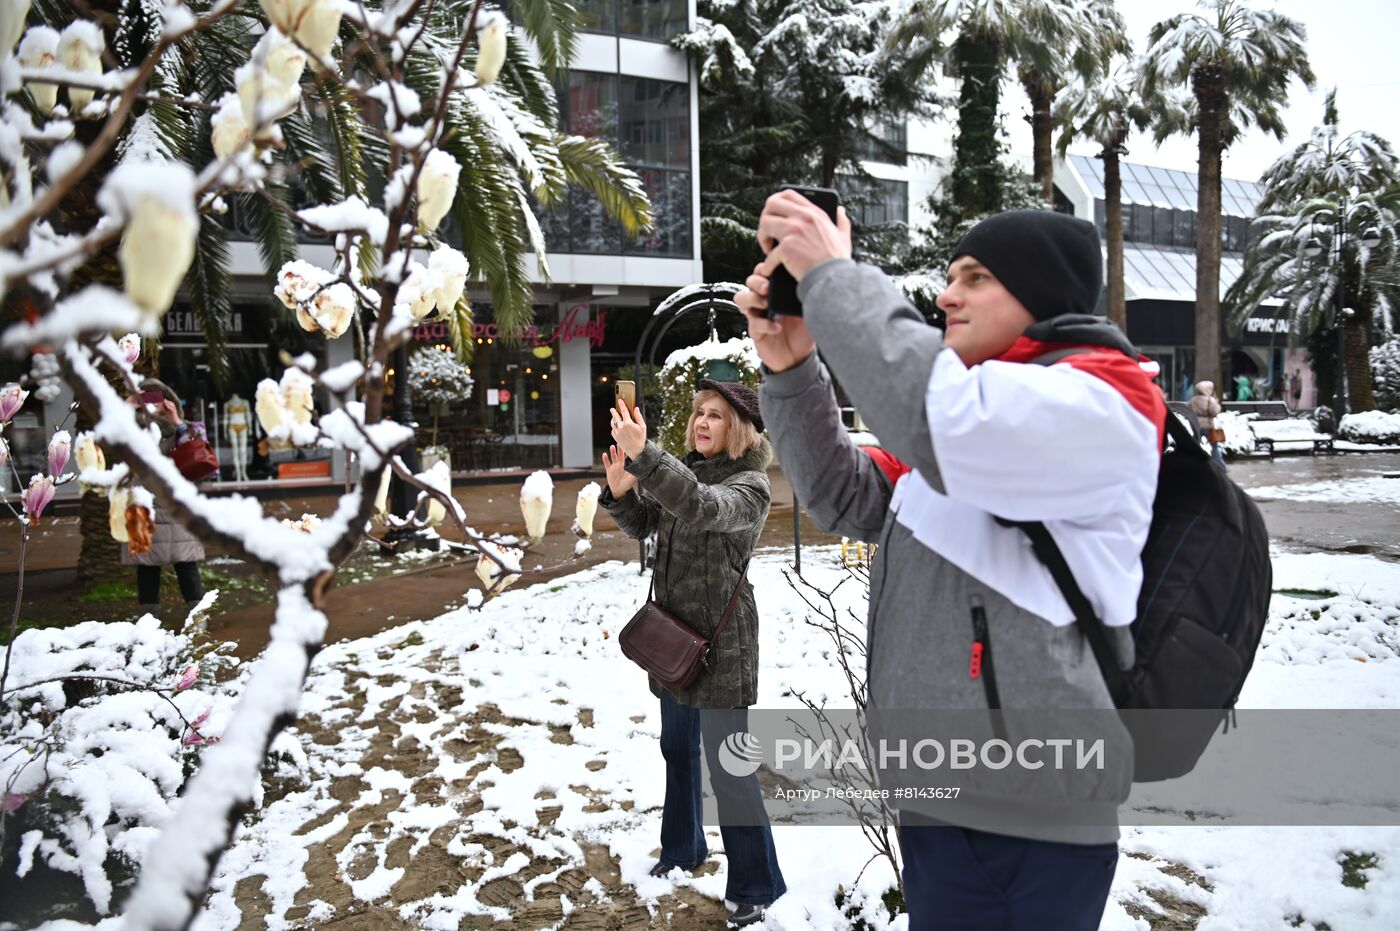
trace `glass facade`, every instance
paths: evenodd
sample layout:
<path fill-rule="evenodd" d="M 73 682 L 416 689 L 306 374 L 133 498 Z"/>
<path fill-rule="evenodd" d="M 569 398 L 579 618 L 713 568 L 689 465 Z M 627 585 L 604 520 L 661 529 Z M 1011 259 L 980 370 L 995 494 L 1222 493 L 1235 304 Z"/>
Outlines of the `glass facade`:
<path fill-rule="evenodd" d="M 654 230 L 636 238 L 627 238 L 620 224 L 608 218 L 598 200 L 584 190 L 572 190 L 567 203 L 540 216 L 551 251 L 592 254 L 619 254 L 689 258 L 693 256 L 689 84 L 610 73 L 574 71 L 561 80 L 559 92 L 561 127 L 567 132 L 608 142 L 616 148 L 626 165 L 637 173 L 653 205 Z"/>
<path fill-rule="evenodd" d="M 688 5 L 686 0 L 579 0 L 576 4 L 582 18 L 584 31 L 661 42 L 667 42 L 688 28 Z"/>
<path fill-rule="evenodd" d="M 475 383 L 471 397 L 465 401 L 436 410 L 430 404 L 415 402 L 414 416 L 419 425 L 418 437 L 421 446 L 433 442 L 436 423 L 436 443 L 448 449 L 453 470 L 476 470 L 498 468 L 548 468 L 560 465 L 560 386 L 558 345 L 544 343 L 555 331 L 558 320 L 556 305 L 538 305 L 535 309 L 535 339 L 528 331 L 509 343 L 501 338 L 494 325 L 491 306 L 480 303 L 473 305 L 473 354 L 469 369 Z M 444 326 L 430 324 L 416 329 L 409 353 L 451 351 L 451 343 Z"/>
<path fill-rule="evenodd" d="M 844 203 L 849 211 L 853 223 L 859 226 L 875 226 L 908 222 L 908 182 L 885 179 L 860 179 L 850 176 L 842 176 L 838 182 Z"/>
<path fill-rule="evenodd" d="M 878 123 L 862 136 L 860 144 L 860 158 L 864 160 L 896 165 L 905 165 L 907 161 L 907 124 L 903 121 L 891 123 Z M 882 147 L 877 140 L 886 144 Z"/>
<path fill-rule="evenodd" d="M 1125 202 L 1122 206 L 1124 242 L 1195 250 L 1196 219 L 1195 210 L 1173 208 Z M 1249 239 L 1249 220 L 1243 216 L 1221 216 L 1221 239 L 1223 252 L 1236 254 L 1245 252 Z M 1105 202 L 1098 198 L 1095 202 L 1095 221 L 1101 234 L 1105 236 Z"/>

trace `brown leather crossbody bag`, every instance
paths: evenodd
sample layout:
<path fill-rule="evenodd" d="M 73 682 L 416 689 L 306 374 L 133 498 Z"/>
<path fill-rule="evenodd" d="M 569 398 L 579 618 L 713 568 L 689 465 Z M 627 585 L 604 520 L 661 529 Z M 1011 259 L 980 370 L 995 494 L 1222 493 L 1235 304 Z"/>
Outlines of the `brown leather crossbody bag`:
<path fill-rule="evenodd" d="M 734 611 L 747 574 L 746 566 L 712 639 L 705 638 L 654 601 L 655 573 L 654 569 L 646 603 L 636 613 L 619 634 L 618 641 L 624 655 L 639 665 L 669 691 L 681 691 L 691 686 L 704 670 L 709 669 L 712 644 L 717 642 Z"/>

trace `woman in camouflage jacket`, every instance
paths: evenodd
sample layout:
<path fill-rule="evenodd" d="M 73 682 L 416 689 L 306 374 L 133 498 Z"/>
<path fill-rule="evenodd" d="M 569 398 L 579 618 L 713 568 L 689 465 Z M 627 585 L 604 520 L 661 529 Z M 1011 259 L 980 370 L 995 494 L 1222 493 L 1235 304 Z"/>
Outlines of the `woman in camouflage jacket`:
<path fill-rule="evenodd" d="M 731 619 L 714 644 L 710 664 L 691 687 L 672 694 L 653 679 L 649 685 L 661 702 L 661 748 L 667 774 L 660 857 L 652 875 L 698 867 L 709 855 L 701 823 L 700 751 L 703 745 L 720 814 L 721 830 L 729 865 L 726 898 L 739 906 L 730 919 L 731 928 L 761 921 L 764 908 L 786 891 L 755 773 L 736 778 L 720 762 L 717 752 L 727 736 L 747 732 L 747 708 L 757 702 L 758 616 L 752 587 L 743 577 L 769 511 L 770 491 L 766 470 L 773 454 L 763 435 L 756 393 L 743 384 L 704 381 L 696 395 L 687 431 L 687 454 L 678 460 L 647 439 L 644 417 L 620 403 L 612 413 L 612 435 L 616 443 L 602 458 L 609 482 L 600 502 L 627 535 L 640 540 L 655 533 L 659 542 L 654 579 L 656 602 L 705 637 L 713 639 L 736 585 L 744 585 Z"/>

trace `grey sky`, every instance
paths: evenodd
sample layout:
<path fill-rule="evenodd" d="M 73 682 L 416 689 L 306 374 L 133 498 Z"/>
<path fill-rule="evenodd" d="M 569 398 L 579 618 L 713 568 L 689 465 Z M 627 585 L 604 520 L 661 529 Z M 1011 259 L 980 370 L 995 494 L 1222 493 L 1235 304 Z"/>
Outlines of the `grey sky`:
<path fill-rule="evenodd" d="M 1318 82 L 1311 91 L 1295 80 L 1285 117 L 1287 136 L 1282 142 L 1254 129 L 1224 153 L 1224 175 L 1254 181 L 1280 155 L 1307 139 L 1312 127 L 1321 121 L 1325 93 L 1336 85 L 1343 132 L 1365 129 L 1400 145 L 1400 54 L 1395 43 L 1400 30 L 1400 4 L 1392 0 L 1278 0 L 1272 7 L 1306 25 L 1309 57 Z M 1128 160 L 1195 172 L 1198 150 L 1192 137 L 1175 137 L 1156 148 L 1150 135 L 1139 134 L 1130 139 Z M 1145 50 L 1148 32 L 1154 23 L 1176 13 L 1198 9 L 1192 0 L 1117 0 L 1137 52 Z M 1011 80 L 1005 100 L 1013 152 L 1028 155 L 1031 145 L 1029 126 L 1020 118 L 1030 111 L 1024 92 Z M 1094 155 L 1093 146 L 1074 146 L 1071 151 Z M 1257 7 L 1266 8 L 1271 4 L 1256 1 Z"/>

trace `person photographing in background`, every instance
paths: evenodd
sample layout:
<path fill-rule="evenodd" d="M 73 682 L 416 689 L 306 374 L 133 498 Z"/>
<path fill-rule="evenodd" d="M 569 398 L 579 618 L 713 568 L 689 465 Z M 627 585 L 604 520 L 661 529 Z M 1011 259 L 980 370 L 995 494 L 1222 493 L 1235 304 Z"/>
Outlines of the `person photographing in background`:
<path fill-rule="evenodd" d="M 727 926 L 744 927 L 762 922 L 767 906 L 786 892 L 756 774 L 735 778 L 720 764 L 717 754 L 726 737 L 747 730 L 747 708 L 757 702 L 759 618 L 752 585 L 746 580 L 747 568 L 771 507 L 767 469 L 772 458 L 756 393 L 744 384 L 703 380 L 694 398 L 686 434 L 687 453 L 680 460 L 649 440 L 642 412 L 620 399 L 609 416 L 614 445 L 602 455 L 608 484 L 599 501 L 627 536 L 640 540 L 656 532 L 659 547 L 653 572 L 654 600 L 714 644 L 708 667 L 690 687 L 673 693 L 651 677 L 648 686 L 661 702 L 660 750 L 666 765 L 660 860 L 651 869 L 652 876 L 667 876 L 673 869 L 694 870 L 709 856 L 702 824 L 701 750 L 707 759 L 728 866 L 725 898 L 735 906 Z"/>
<path fill-rule="evenodd" d="M 869 704 L 874 709 L 1113 709 L 1100 669 L 1056 584 L 1011 521 L 1044 521 L 1111 635 L 1122 667 L 1132 666 L 1131 623 L 1142 578 L 1139 556 L 1149 530 L 1167 412 L 1161 394 L 1121 331 L 1093 314 L 1103 279 L 1100 243 L 1092 224 L 1053 212 L 1017 211 L 990 217 L 972 228 L 955 249 L 937 305 L 948 315 L 946 333 L 931 327 L 878 268 L 852 262 L 849 222 L 842 211 L 836 223 L 802 197 L 784 191 L 769 198 L 759 224 L 760 244 L 766 254 L 738 298 L 763 365 L 761 408 L 777 453 L 802 505 L 824 530 L 881 545 L 872 567 L 867 647 Z M 902 811 L 900 836 L 910 928 L 1096 929 L 1117 864 L 1116 808 L 1131 787 L 1131 764 L 1107 767 L 1085 802 L 1101 816 L 1080 824 L 1035 823 L 1010 831 L 994 816 L 1019 804 L 1015 797 L 945 807 L 937 823 Z M 796 279 L 805 316 L 767 317 L 768 278 L 780 262 Z M 882 447 L 865 453 L 847 437 L 831 385 L 835 375 Z M 1047 353 L 1069 348 L 1081 351 L 1045 365 Z M 980 675 L 995 657 L 997 677 Z M 1118 724 L 1115 748 L 1130 740 Z"/>

